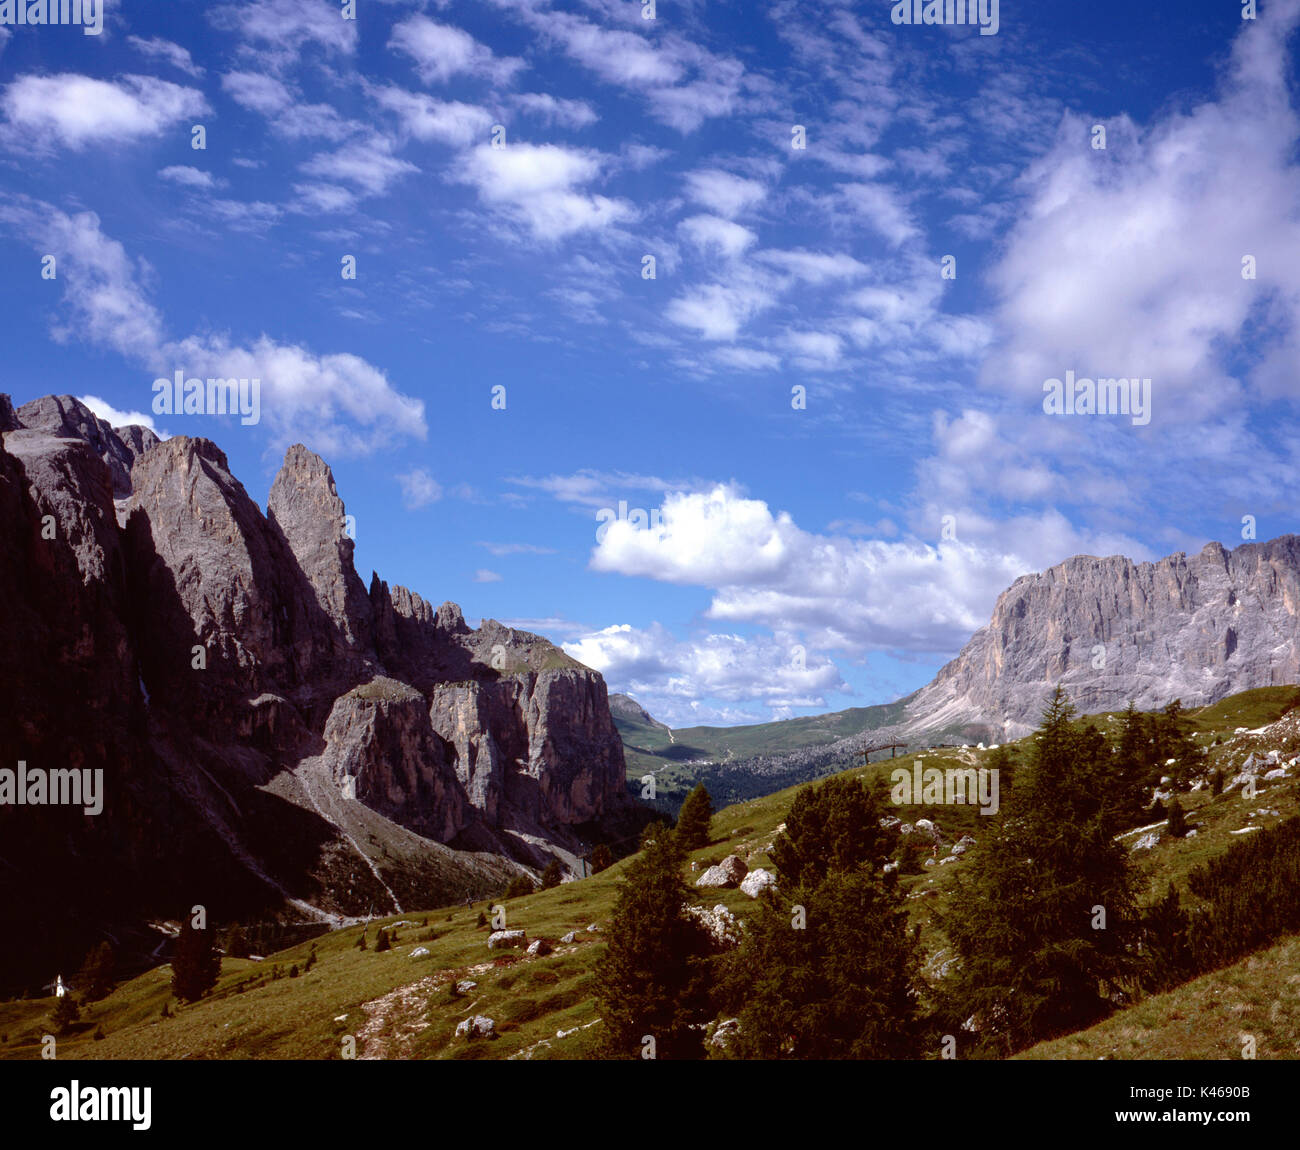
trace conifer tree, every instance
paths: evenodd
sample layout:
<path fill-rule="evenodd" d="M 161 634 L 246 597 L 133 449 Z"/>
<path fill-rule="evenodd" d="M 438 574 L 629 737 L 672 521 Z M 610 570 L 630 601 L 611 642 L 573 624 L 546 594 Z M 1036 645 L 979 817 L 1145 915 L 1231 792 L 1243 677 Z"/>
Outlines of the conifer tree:
<path fill-rule="evenodd" d="M 391 950 L 391 942 L 388 932 L 384 929 L 380 927 L 375 946 L 376 953 L 385 952 Z"/>
<path fill-rule="evenodd" d="M 563 871 L 558 859 L 552 858 L 541 874 L 541 886 L 542 890 L 552 889 L 562 883 Z"/>
<path fill-rule="evenodd" d="M 653 1040 L 657 1059 L 683 1059 L 703 1057 L 702 1031 L 691 1028 L 710 1017 L 708 962 L 711 946 L 708 934 L 684 909 L 692 897 L 682 878 L 683 852 L 673 832 L 659 823 L 651 841 L 628 867 L 622 880 L 606 934 L 608 947 L 597 973 L 597 993 L 603 1022 L 600 1044 L 603 1057 L 623 1059 L 642 1057 L 647 1036 Z"/>
<path fill-rule="evenodd" d="M 215 985 L 219 976 L 221 960 L 212 943 L 212 931 L 207 928 L 198 929 L 193 926 L 190 917 L 183 920 L 172 963 L 172 990 L 178 1000 L 188 1002 L 197 1001 Z"/>
<path fill-rule="evenodd" d="M 1167 829 L 1170 836 L 1176 838 L 1183 838 L 1187 832 L 1187 827 L 1185 813 L 1181 804 L 1175 796 L 1170 801 L 1167 808 L 1168 825 Z"/>
<path fill-rule="evenodd" d="M 819 786 L 805 788 L 799 792 L 786 818 L 786 830 L 776 839 L 771 856 L 786 885 L 813 884 L 830 871 L 849 871 L 864 863 L 882 864 L 893 837 L 880 827 L 881 808 L 876 796 L 855 776 L 844 774 L 833 776 Z"/>
<path fill-rule="evenodd" d="M 599 873 L 612 865 L 614 860 L 612 852 L 607 844 L 601 843 L 596 846 L 590 855 L 590 867 L 593 874 Z"/>
<path fill-rule="evenodd" d="M 701 781 L 690 791 L 683 803 L 678 816 L 676 833 L 683 850 L 687 852 L 702 848 L 709 844 L 711 819 L 714 813 L 710 795 Z"/>
<path fill-rule="evenodd" d="M 76 988 L 81 999 L 86 1002 L 96 1001 L 108 995 L 113 989 L 115 973 L 115 957 L 112 944 L 104 939 L 88 952 L 75 981 Z"/>
<path fill-rule="evenodd" d="M 225 951 L 226 957 L 244 959 L 248 958 L 250 954 L 250 946 L 246 934 L 241 926 L 235 925 L 227 933 L 225 941 Z"/>
<path fill-rule="evenodd" d="M 727 1045 L 728 1056 L 769 1059 L 885 1059 L 917 1056 L 919 1029 L 915 987 L 918 976 L 918 951 L 895 877 L 883 874 L 881 864 L 889 838 L 881 829 L 879 801 L 858 779 L 844 775 L 800 792 L 786 819 L 786 828 L 772 854 L 778 870 L 778 893 L 764 893 L 739 948 L 726 959 L 721 995 L 740 1020 L 738 1035 Z"/>
<path fill-rule="evenodd" d="M 1135 977 L 1138 963 L 1130 948 L 1136 934 L 1135 879 L 1125 848 L 1113 841 L 1116 821 L 1097 781 L 1109 774 L 1109 749 L 1093 728 L 1076 729 L 1073 708 L 1059 686 L 1046 707 L 1029 760 L 996 821 L 967 855 L 949 910 L 940 920 L 959 959 L 958 969 L 946 980 L 953 1018 L 975 1016 L 982 1052 L 1006 1055 L 1041 1039 L 1088 1025 L 1108 1012 L 1110 995 Z"/>

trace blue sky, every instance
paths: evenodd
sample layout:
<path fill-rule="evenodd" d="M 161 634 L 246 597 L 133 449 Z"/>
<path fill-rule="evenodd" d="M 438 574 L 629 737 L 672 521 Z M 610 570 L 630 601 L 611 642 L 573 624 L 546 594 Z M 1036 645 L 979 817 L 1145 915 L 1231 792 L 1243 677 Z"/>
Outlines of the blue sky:
<path fill-rule="evenodd" d="M 351 22 L 334 0 L 108 3 L 101 36 L 62 26 L 0 28 L 0 262 L 7 390 L 18 404 L 51 391 L 88 397 L 115 422 L 142 412 L 160 432 L 212 437 L 262 504 L 286 445 L 300 440 L 329 460 L 356 527 L 358 569 L 551 637 L 672 724 L 747 722 L 890 700 L 924 683 L 986 621 L 998 593 L 1019 576 L 1083 552 L 1151 558 L 1240 540 L 1247 514 L 1261 539 L 1295 530 L 1300 192 L 1293 35 L 1300 0 L 1262 0 L 1252 21 L 1233 0 L 1000 5 L 998 30 L 892 24 L 890 2 L 658 2 L 651 20 L 635 0 L 483 0 L 472 4 L 359 0 Z M 175 373 L 261 379 L 261 420 L 151 413 L 153 380 Z M 1065 376 L 1151 379 L 1150 420 L 1044 411 L 1044 382 Z M 656 522 L 601 522 L 622 503 Z M 42 256 L 53 254 L 58 279 L 41 278 Z"/>

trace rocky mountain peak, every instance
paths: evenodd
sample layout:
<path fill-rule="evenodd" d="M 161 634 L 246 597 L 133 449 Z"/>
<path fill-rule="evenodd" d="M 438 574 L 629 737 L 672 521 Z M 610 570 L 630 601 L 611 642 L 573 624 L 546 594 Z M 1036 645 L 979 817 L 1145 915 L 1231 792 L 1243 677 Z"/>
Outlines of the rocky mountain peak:
<path fill-rule="evenodd" d="M 136 425 L 116 430 L 106 421 L 97 416 L 81 401 L 69 395 L 43 397 L 24 405 L 12 416 L 21 427 L 43 431 L 54 437 L 81 440 L 87 443 L 108 466 L 112 478 L 114 497 L 122 500 L 129 495 L 131 487 L 130 472 L 135 459 L 161 441 L 150 429 Z"/>
<path fill-rule="evenodd" d="M 346 646 L 356 649 L 368 648 L 371 642 L 371 602 L 353 564 L 354 545 L 344 504 L 338 494 L 332 470 L 320 457 L 299 443 L 290 447 L 270 491 L 267 506 L 268 520 L 279 529 L 315 593 L 318 604 L 339 630 Z"/>

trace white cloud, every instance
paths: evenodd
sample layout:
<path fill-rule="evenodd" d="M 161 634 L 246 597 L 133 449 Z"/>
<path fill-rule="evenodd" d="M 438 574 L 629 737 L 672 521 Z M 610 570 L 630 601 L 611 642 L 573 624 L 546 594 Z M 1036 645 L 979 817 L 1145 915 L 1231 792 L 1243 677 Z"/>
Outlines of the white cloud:
<path fill-rule="evenodd" d="M 761 182 L 739 176 L 717 169 L 703 169 L 687 173 L 686 178 L 687 195 L 693 200 L 702 204 L 716 214 L 730 219 L 756 206 L 766 197 L 766 188 Z"/>
<path fill-rule="evenodd" d="M 895 247 L 918 236 L 920 232 L 910 213 L 895 190 L 881 183 L 855 183 L 841 186 L 840 191 L 843 202 L 855 213 L 863 217 L 869 225 Z"/>
<path fill-rule="evenodd" d="M 986 619 L 998 592 L 1030 568 L 1023 558 L 966 542 L 943 543 L 862 541 L 804 532 L 787 513 L 773 513 L 765 502 L 744 497 L 733 486 L 719 485 L 710 490 L 666 495 L 658 527 L 639 528 L 628 522 L 612 522 L 591 555 L 591 569 L 715 589 L 707 617 L 807 634 L 814 648 L 859 652 L 900 647 L 916 651 L 953 651 Z"/>
<path fill-rule="evenodd" d="M 1066 115 L 1054 146 L 1022 179 L 1028 196 L 989 280 L 1000 296 L 997 318 L 1004 340 L 981 374 L 984 384 L 1040 407 L 1043 381 L 1073 370 L 1078 376 L 1143 377 L 1152 379 L 1153 420 L 1164 425 L 1230 416 L 1242 406 L 1242 378 L 1263 394 L 1295 398 L 1295 364 L 1300 353 L 1300 230 L 1292 207 L 1300 198 L 1300 168 L 1294 156 L 1300 125 L 1288 91 L 1290 59 L 1284 47 L 1292 36 L 1300 7 L 1291 2 L 1262 9 L 1259 21 L 1242 22 L 1218 99 L 1162 115 L 1144 129 L 1123 118 L 1108 121 L 1107 150 L 1085 147 L 1093 117 Z M 1242 279 L 1242 258 L 1256 256 L 1258 279 Z M 1253 370 L 1234 371 L 1231 360 L 1244 350 Z"/>
<path fill-rule="evenodd" d="M 357 21 L 342 19 L 340 5 L 333 0 L 251 0 L 246 3 L 219 6 L 211 12 L 211 21 L 217 28 L 237 34 L 241 41 L 241 52 L 261 66 L 279 72 L 296 63 L 305 47 L 313 44 L 329 54 L 350 55 L 355 52 L 358 38 Z"/>
<path fill-rule="evenodd" d="M 217 187 L 217 182 L 210 173 L 187 165 L 174 165 L 159 170 L 158 175 L 161 179 L 187 187 L 208 190 Z"/>
<path fill-rule="evenodd" d="M 24 142 L 35 147 L 46 147 L 51 137 L 76 151 L 90 144 L 117 144 L 157 136 L 176 124 L 208 112 L 208 104 L 200 92 L 149 76 L 128 75 L 110 83 L 70 72 L 46 76 L 26 75 L 5 87 L 0 103 L 10 124 L 23 133 Z"/>
<path fill-rule="evenodd" d="M 767 250 L 756 253 L 754 258 L 785 273 L 802 282 L 818 285 L 833 281 L 857 278 L 868 273 L 869 268 L 846 253 L 825 254 L 798 250 Z"/>
<path fill-rule="evenodd" d="M 421 93 L 412 93 L 395 86 L 371 87 L 368 93 L 377 103 L 397 116 L 405 133 L 421 141 L 435 140 L 457 147 L 465 147 L 477 140 L 486 140 L 495 119 L 485 108 L 455 101 L 441 101 Z"/>
<path fill-rule="evenodd" d="M 755 233 L 741 225 L 715 215 L 696 215 L 680 221 L 679 228 L 695 246 L 706 251 L 716 252 L 728 258 L 735 258 L 741 255 L 758 240 Z"/>
<path fill-rule="evenodd" d="M 778 713 L 794 706 L 825 706 L 825 692 L 847 690 L 834 661 L 799 642 L 794 635 L 750 636 L 709 632 L 681 641 L 657 622 L 646 629 L 619 624 L 581 635 L 563 646 L 568 654 L 603 674 L 613 689 L 631 693 L 657 718 L 676 727 L 698 723 L 725 714 L 703 702 L 708 699 L 741 704 L 759 700 Z M 773 715 L 731 712 L 724 721 L 760 721 Z"/>
<path fill-rule="evenodd" d="M 318 154 L 300 166 L 305 173 L 336 182 L 351 183 L 368 195 L 383 195 L 394 182 L 406 175 L 420 171 L 417 166 L 393 155 L 394 146 L 392 141 L 383 136 L 372 136 L 367 139 L 349 144 L 334 152 Z"/>
<path fill-rule="evenodd" d="M 426 84 L 445 83 L 458 75 L 468 75 L 501 84 L 507 83 L 525 65 L 521 59 L 495 57 L 492 51 L 459 28 L 439 23 L 423 15 L 413 15 L 395 26 L 389 42 L 390 49 L 403 53 L 415 61 L 417 71 Z"/>
<path fill-rule="evenodd" d="M 406 473 L 399 474 L 397 478 L 402 491 L 404 505 L 409 510 L 415 510 L 429 505 L 441 499 L 443 494 L 442 488 L 426 469 L 418 468 Z"/>
<path fill-rule="evenodd" d="M 155 59 L 161 59 L 177 69 L 197 78 L 204 74 L 204 69 L 194 63 L 189 51 L 183 47 L 165 39 L 155 38 L 146 39 L 130 34 L 126 41 L 143 54 Z"/>
<path fill-rule="evenodd" d="M 547 93 L 525 93 L 514 98 L 516 106 L 548 123 L 573 128 L 588 127 L 600 118 L 587 101 L 557 98 Z"/>
<path fill-rule="evenodd" d="M 578 232 L 602 230 L 636 215 L 631 203 L 580 190 L 600 176 L 604 157 L 595 151 L 564 148 L 553 144 L 537 145 L 518 143 L 498 149 L 485 142 L 469 152 L 450 178 L 474 185 L 481 199 L 527 227 L 535 238 L 546 241 L 558 240 Z"/>
<path fill-rule="evenodd" d="M 98 217 L 89 212 L 71 216 L 46 203 L 19 196 L 0 202 L 0 226 L 7 226 L 39 252 L 56 255 L 64 301 L 53 334 L 60 342 L 74 338 L 119 352 L 128 362 L 143 366 L 151 375 L 141 381 L 142 399 L 152 400 L 151 382 L 180 370 L 195 377 L 254 378 L 261 380 L 261 417 L 277 447 L 300 440 L 327 454 L 367 454 L 404 437 L 424 438 L 427 432 L 423 402 L 397 392 L 383 371 L 352 353 L 319 354 L 299 345 L 280 343 L 264 335 L 241 344 L 225 334 L 192 335 L 179 340 L 168 339 L 161 318 L 138 283 L 145 271 L 128 257 L 122 245 L 102 234 Z"/>
<path fill-rule="evenodd" d="M 479 583 L 501 582 L 503 577 L 499 573 L 486 569 L 481 568 L 476 570 L 474 577 L 474 582 Z"/>
<path fill-rule="evenodd" d="M 690 288 L 670 302 L 665 311 L 666 317 L 672 322 L 695 332 L 705 339 L 724 341 L 734 340 L 750 319 L 774 305 L 777 299 L 766 287 L 754 281 L 738 280 L 734 282 L 708 284 Z"/>
<path fill-rule="evenodd" d="M 162 439 L 170 438 L 169 434 L 158 429 L 151 414 L 135 410 L 124 411 L 118 409 L 99 397 L 92 395 L 84 395 L 77 398 L 92 412 L 115 428 L 121 428 L 134 425 L 143 426 L 153 431 Z"/>
<path fill-rule="evenodd" d="M 320 138 L 337 142 L 359 130 L 361 125 L 344 120 L 331 105 L 302 103 L 283 82 L 268 74 L 252 72 L 233 72 L 222 75 L 222 88 L 240 106 L 257 112 L 267 118 L 268 126 L 273 133 L 291 139 Z"/>

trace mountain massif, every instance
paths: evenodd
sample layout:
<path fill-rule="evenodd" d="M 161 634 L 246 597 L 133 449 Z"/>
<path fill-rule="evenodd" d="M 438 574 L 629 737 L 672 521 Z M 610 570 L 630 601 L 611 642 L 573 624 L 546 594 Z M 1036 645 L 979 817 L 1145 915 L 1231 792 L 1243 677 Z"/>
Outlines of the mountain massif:
<path fill-rule="evenodd" d="M 589 842 L 624 834 L 637 815 L 626 797 L 624 758 L 602 678 L 541 638 L 488 620 L 473 630 L 453 602 L 435 608 L 409 589 L 358 577 L 343 504 L 326 462 L 300 445 L 289 448 L 263 511 L 231 473 L 225 453 L 207 439 L 180 437 L 162 441 L 142 427 L 115 429 L 72 397 L 45 397 L 17 409 L 0 395 L 0 602 L 1 767 L 29 778 L 74 770 L 87 790 L 100 771 L 102 811 L 76 804 L 49 805 L 37 790 L 24 805 L 0 804 L 0 916 L 10 937 L 27 937 L 42 923 L 30 965 L 149 917 L 175 917 L 201 904 L 218 920 L 276 913 L 323 920 L 445 902 L 497 890 L 509 876 L 557 857 L 572 868 Z"/>
<path fill-rule="evenodd" d="M 1212 542 L 1192 557 L 1181 552 L 1154 562 L 1136 563 L 1126 557 L 1075 556 L 1040 573 L 1025 575 L 999 596 L 991 619 L 926 686 L 892 704 L 744 727 L 680 729 L 661 736 L 642 707 L 631 699 L 614 710 L 632 766 L 637 772 L 656 771 L 663 809 L 674 811 L 693 781 L 702 780 L 717 799 L 734 803 L 841 770 L 859 761 L 865 748 L 896 742 L 915 748 L 943 742 L 1005 741 L 1024 737 L 1037 726 L 1045 701 L 1059 683 L 1082 714 L 1124 709 L 1131 699 L 1139 710 L 1155 710 L 1178 698 L 1187 707 L 1208 705 L 1245 690 L 1293 684 L 1300 680 L 1300 536 L 1288 535 L 1231 549 Z"/>
<path fill-rule="evenodd" d="M 1155 562 L 1137 563 L 1123 557 L 1077 556 L 1037 574 L 1023 576 L 999 597 L 991 620 L 933 680 L 908 700 L 902 730 L 918 732 L 975 727 L 994 737 L 1020 738 L 1036 726 L 1046 694 L 1059 683 L 1083 713 L 1122 709 L 1133 699 L 1139 709 L 1153 710 L 1179 697 L 1185 706 L 1206 705 L 1243 690 L 1295 683 L 1300 675 L 1300 536 L 1286 535 L 1267 542 L 1246 543 L 1231 550 L 1212 542 L 1192 557 L 1180 552 Z"/>

